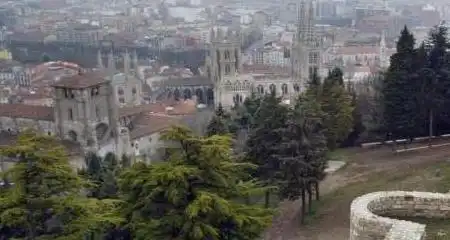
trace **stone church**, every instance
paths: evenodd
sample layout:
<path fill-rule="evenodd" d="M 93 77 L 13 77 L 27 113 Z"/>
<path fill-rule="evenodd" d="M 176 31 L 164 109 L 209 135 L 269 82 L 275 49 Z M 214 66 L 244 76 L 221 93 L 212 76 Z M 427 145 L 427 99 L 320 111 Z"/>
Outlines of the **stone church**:
<path fill-rule="evenodd" d="M 142 90 L 143 82 L 137 78 L 137 58 L 135 52 L 132 59 L 126 50 L 123 57 L 123 72 L 117 72 L 116 61 L 112 52 L 108 54 L 106 67 L 102 54 L 98 53 L 98 69 L 91 71 L 80 70 L 78 74 L 62 78 L 51 86 L 54 93 L 53 106 L 49 107 L 18 104 L 0 104 L 0 144 L 7 144 L 8 135 L 13 137 L 25 129 L 30 128 L 49 135 L 53 135 L 72 144 L 76 143 L 81 152 L 93 151 L 103 155 L 111 151 L 118 155 L 146 156 L 150 158 L 158 153 L 160 146 L 159 133 L 174 124 L 182 122 L 186 116 L 186 111 L 171 109 L 172 114 L 168 114 L 168 109 L 160 103 L 146 104 L 142 102 Z M 243 65 L 241 59 L 240 35 L 238 31 L 215 28 L 211 30 L 212 41 L 207 56 L 203 74 L 189 79 L 169 79 L 163 82 L 160 90 L 166 97 L 178 99 L 197 96 L 197 101 L 216 105 L 220 103 L 226 107 L 241 103 L 252 93 L 263 94 L 272 92 L 281 97 L 288 103 L 302 91 L 311 73 L 320 67 L 320 41 L 313 28 L 312 5 L 304 3 L 299 6 L 298 32 L 291 51 L 292 69 L 277 68 L 261 65 Z M 195 103 L 185 107 L 195 111 L 196 107 Z"/>
<path fill-rule="evenodd" d="M 26 129 L 33 129 L 41 133 L 55 136 L 71 147 L 76 149 L 80 154 L 90 151 L 96 152 L 102 156 L 111 151 L 119 156 L 124 154 L 137 156 L 145 154 L 149 156 L 156 153 L 159 148 L 159 132 L 180 121 L 177 117 L 167 114 L 151 114 L 155 112 L 165 112 L 165 106 L 157 104 L 143 104 L 142 99 L 142 81 L 135 77 L 137 69 L 132 69 L 130 56 L 127 52 L 123 57 L 124 68 L 122 73 L 115 69 L 116 64 L 111 53 L 108 57 L 108 66 L 104 67 L 100 59 L 99 68 L 92 71 L 79 70 L 78 74 L 61 78 L 51 86 L 53 90 L 53 107 L 18 104 L 0 104 L 0 145 L 10 144 L 17 135 Z M 136 61 L 132 64 L 137 67 Z"/>
<path fill-rule="evenodd" d="M 291 50 L 291 69 L 261 65 L 242 65 L 241 38 L 239 31 L 217 27 L 212 29 L 210 35 L 211 39 L 202 76 L 196 76 L 186 79 L 179 79 L 175 78 L 166 80 L 162 83 L 162 92 L 169 98 L 179 99 L 194 96 L 201 101 L 207 99 L 206 103 L 213 101 L 216 106 L 220 103 L 227 108 L 240 103 L 253 93 L 262 94 L 273 92 L 288 102 L 297 96 L 304 88 L 306 83 L 313 72 L 321 70 L 321 61 L 322 45 L 321 38 L 314 29 L 314 11 L 313 6 L 310 2 L 302 1 L 298 7 L 298 15 L 297 32 Z"/>

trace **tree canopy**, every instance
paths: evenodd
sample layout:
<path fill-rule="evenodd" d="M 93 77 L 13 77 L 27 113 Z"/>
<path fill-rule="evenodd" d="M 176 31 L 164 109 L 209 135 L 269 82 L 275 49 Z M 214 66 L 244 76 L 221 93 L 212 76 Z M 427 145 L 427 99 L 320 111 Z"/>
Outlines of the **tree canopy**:
<path fill-rule="evenodd" d="M 0 199 L 0 223 L 15 231 L 10 232 L 9 238 L 42 239 L 82 239 L 92 233 L 101 232 L 107 227 L 120 223 L 122 219 L 116 211 L 118 202 L 110 200 L 100 200 L 84 197 L 81 193 L 87 183 L 74 172 L 68 161 L 68 157 L 63 148 L 53 137 L 38 135 L 32 132 L 27 132 L 20 135 L 15 145 L 1 148 L 1 155 L 17 158 L 17 163 L 5 173 L 14 184 L 4 191 Z"/>
<path fill-rule="evenodd" d="M 175 147 L 168 149 L 170 155 L 167 161 L 150 165 L 140 164 L 135 165 L 125 172 L 120 182 L 120 187 L 127 202 L 131 203 L 129 207 L 130 225 L 134 232 L 136 239 L 189 239 L 193 240 L 210 239 L 254 239 L 260 236 L 261 232 L 271 224 L 272 211 L 259 206 L 243 203 L 242 198 L 265 191 L 255 181 L 247 181 L 246 173 L 248 168 L 255 167 L 251 164 L 238 162 L 231 153 L 231 137 L 215 135 L 208 137 L 194 136 L 190 130 L 180 127 L 176 127 L 164 133 L 163 138 L 174 143 Z"/>

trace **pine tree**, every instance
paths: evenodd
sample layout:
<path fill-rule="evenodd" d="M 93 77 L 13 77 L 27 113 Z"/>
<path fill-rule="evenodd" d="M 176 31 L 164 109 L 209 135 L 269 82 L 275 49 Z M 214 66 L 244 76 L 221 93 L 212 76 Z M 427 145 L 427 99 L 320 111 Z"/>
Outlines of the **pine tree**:
<path fill-rule="evenodd" d="M 293 109 L 290 110 L 285 128 L 281 129 L 282 139 L 276 148 L 274 156 L 281 162 L 281 166 L 283 179 L 279 183 L 281 197 L 293 200 L 301 199 L 302 203 L 302 222 L 304 222 L 306 211 L 306 206 L 309 206 L 309 211 L 311 212 L 313 193 L 315 189 L 315 198 L 319 200 L 319 182 L 325 177 L 326 157 L 327 148 L 322 121 L 324 114 L 321 109 L 320 103 L 316 100 L 316 96 L 307 93 L 311 93 L 314 91 L 308 91 L 299 97 Z M 308 195 L 308 201 L 305 200 Z"/>
<path fill-rule="evenodd" d="M 230 132 L 229 126 L 230 124 L 230 116 L 225 110 L 221 104 L 219 104 L 219 105 L 215 111 L 215 113 L 207 127 L 206 134 L 208 136 L 229 134 Z"/>
<path fill-rule="evenodd" d="M 26 132 L 19 136 L 15 145 L 0 149 L 3 156 L 16 157 L 18 161 L 6 174 L 14 183 L 0 199 L 0 224 L 15 229 L 21 229 L 11 238 L 40 239 L 83 239 L 87 234 L 101 232 L 107 227 L 120 223 L 121 219 L 115 215 L 116 201 L 107 200 L 102 201 L 81 196 L 82 189 L 85 183 L 72 169 L 68 161 L 68 157 L 63 148 L 55 139 L 49 136 L 36 135 L 32 132 Z"/>
<path fill-rule="evenodd" d="M 132 163 L 131 165 L 131 160 L 128 156 L 124 154 L 124 156 L 123 154 L 120 162 L 121 168 L 126 168 L 131 167 Z"/>
<path fill-rule="evenodd" d="M 422 124 L 420 124 L 418 111 L 420 113 L 419 104 L 417 98 L 420 88 L 417 84 L 417 78 L 414 78 L 414 74 L 418 71 L 414 67 L 414 49 L 415 41 L 413 36 L 405 25 L 400 36 L 397 45 L 397 52 L 391 58 L 390 66 L 387 71 L 385 76 L 382 90 L 384 103 L 384 116 L 387 130 L 392 134 L 394 138 L 404 137 L 411 138 L 420 134 L 423 130 Z"/>
<path fill-rule="evenodd" d="M 254 116 L 249 137 L 246 144 L 246 158 L 251 162 L 258 166 L 258 167 L 254 173 L 254 176 L 263 181 L 269 186 L 276 185 L 281 173 L 280 170 L 280 163 L 276 157 L 274 157 L 276 147 L 281 140 L 282 136 L 279 130 L 285 127 L 287 118 L 288 108 L 281 104 L 281 99 L 272 94 L 268 94 L 262 99 L 259 107 Z M 266 192 L 265 206 L 268 207 L 270 203 L 270 192 Z"/>
<path fill-rule="evenodd" d="M 361 105 L 358 104 L 358 98 L 357 94 L 353 89 L 350 94 L 351 94 L 351 105 L 353 109 L 352 116 L 353 122 L 353 126 L 351 131 L 346 140 L 344 141 L 343 146 L 355 146 L 356 143 L 360 137 L 360 136 L 366 129 L 366 128 L 363 123 Z"/>
<path fill-rule="evenodd" d="M 350 96 L 343 83 L 343 75 L 341 70 L 335 67 L 324 80 L 320 100 L 322 111 L 325 113 L 323 123 L 326 129 L 325 135 L 326 135 L 329 148 L 334 149 L 340 143 L 347 138 L 348 134 L 351 132 L 353 123 L 353 109 Z"/>
<path fill-rule="evenodd" d="M 308 81 L 308 86 L 307 90 L 309 96 L 311 94 L 316 97 L 316 100 L 322 93 L 322 83 L 319 75 L 316 68 L 314 71 L 309 82 Z"/>
<path fill-rule="evenodd" d="M 448 30 L 445 26 L 441 25 L 435 27 L 430 33 L 429 39 L 427 44 L 419 48 L 416 52 L 416 68 L 422 67 L 422 71 L 419 75 L 422 85 L 422 93 L 420 96 L 423 98 L 421 102 L 423 112 L 428 120 L 428 132 L 430 136 L 433 136 L 435 131 L 439 131 L 439 129 L 434 129 L 435 125 L 441 128 L 448 128 L 450 125 L 450 110 L 448 110 L 448 104 L 450 104 L 450 94 L 448 90 L 450 87 L 450 71 L 449 63 L 450 57 L 449 52 L 450 46 L 450 42 L 448 38 Z"/>
<path fill-rule="evenodd" d="M 88 190 L 88 196 L 93 197 L 99 199 L 107 199 L 118 198 L 117 175 L 120 171 L 120 167 L 116 158 L 113 153 L 109 153 L 103 158 L 99 157 L 94 153 L 88 153 L 85 158 L 86 168 L 80 171 L 80 175 L 83 176 L 93 184 Z"/>
<path fill-rule="evenodd" d="M 121 178 L 120 186 L 126 201 L 130 203 L 128 215 L 131 228 L 134 234 L 133 239 L 174 239 L 197 240 L 212 239 L 210 240 L 236 239 L 249 240 L 258 238 L 263 230 L 269 225 L 272 217 L 272 212 L 257 205 L 243 204 L 240 200 L 250 195 L 265 191 L 254 182 L 248 180 L 247 169 L 255 166 L 244 163 L 239 163 L 231 156 L 231 139 L 226 136 L 197 137 L 185 128 L 176 127 L 163 134 L 163 139 L 177 144 L 168 149 L 170 156 L 167 161 L 150 165 L 140 163 L 136 164 L 125 172 Z"/>

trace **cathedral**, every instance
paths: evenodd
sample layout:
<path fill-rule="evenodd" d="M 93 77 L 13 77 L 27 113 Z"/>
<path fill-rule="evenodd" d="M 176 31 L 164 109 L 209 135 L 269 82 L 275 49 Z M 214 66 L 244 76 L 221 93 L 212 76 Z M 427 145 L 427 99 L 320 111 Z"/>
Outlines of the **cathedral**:
<path fill-rule="evenodd" d="M 206 103 L 215 105 L 221 104 L 226 108 L 242 102 L 253 93 L 259 94 L 274 93 L 288 102 L 304 90 L 306 82 L 314 71 L 320 71 L 322 46 L 321 39 L 316 33 L 314 26 L 314 13 L 313 4 L 309 1 L 302 1 L 298 7 L 298 17 L 297 30 L 294 42 L 291 48 L 291 69 L 261 65 L 244 65 L 242 60 L 241 45 L 241 37 L 238 30 L 225 29 L 220 27 L 215 27 L 210 31 L 211 42 L 208 49 L 203 72 L 203 76 L 196 76 L 189 79 L 168 79 L 163 83 L 164 93 L 169 98 L 173 97 L 177 99 L 195 96 L 200 103 L 204 103 L 204 99 L 211 100 Z M 204 91 L 212 92 L 205 97 Z"/>
<path fill-rule="evenodd" d="M 181 111 L 173 115 L 174 109 L 158 103 L 147 104 L 143 102 L 142 88 L 146 84 L 136 76 L 138 71 L 137 55 L 125 51 L 122 57 L 123 68 L 120 72 L 116 68 L 116 62 L 112 49 L 107 55 L 105 63 L 103 53 L 98 52 L 98 69 L 86 71 L 81 68 L 76 74 L 62 78 L 51 85 L 53 93 L 53 106 L 35 106 L 20 104 L 1 104 L 0 109 L 0 142 L 10 136 L 15 136 L 26 129 L 34 129 L 39 132 L 54 136 L 62 140 L 78 144 L 82 152 L 94 151 L 101 155 L 112 152 L 119 156 L 123 155 L 146 156 L 151 160 L 160 148 L 159 133 L 174 124 L 183 122 L 188 113 Z M 240 31 L 226 30 L 214 27 L 211 31 L 211 40 L 204 68 L 201 75 L 185 79 L 166 79 L 160 88 L 161 93 L 166 97 L 176 99 L 197 97 L 197 102 L 228 107 L 241 103 L 253 93 L 260 94 L 273 93 L 281 97 L 287 103 L 302 92 L 311 73 L 320 68 L 320 55 L 321 44 L 314 30 L 312 5 L 304 2 L 299 6 L 298 29 L 291 52 L 292 66 L 291 72 L 284 68 L 255 65 L 246 65 L 242 63 Z M 189 106 L 195 111 L 195 105 Z"/>

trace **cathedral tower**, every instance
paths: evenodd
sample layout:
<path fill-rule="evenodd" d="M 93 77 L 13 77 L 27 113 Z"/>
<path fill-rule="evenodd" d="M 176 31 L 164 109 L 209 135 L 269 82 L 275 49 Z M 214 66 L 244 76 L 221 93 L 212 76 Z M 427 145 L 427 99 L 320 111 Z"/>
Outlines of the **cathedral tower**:
<path fill-rule="evenodd" d="M 227 98 L 226 99 L 223 92 L 227 90 L 225 85 L 237 77 L 241 71 L 242 65 L 241 56 L 240 35 L 238 31 L 225 30 L 218 27 L 217 29 L 212 29 L 210 33 L 211 41 L 206 59 L 206 71 L 207 77 L 214 83 L 214 97 L 216 106 L 220 103 L 227 105 L 233 104 L 225 102 Z"/>
<path fill-rule="evenodd" d="M 294 42 L 293 42 L 291 58 L 292 74 L 293 81 L 303 90 L 306 83 L 315 71 L 320 71 L 321 40 L 314 28 L 314 19 L 315 13 L 313 0 L 302 0 L 298 6 L 297 29 Z"/>
<path fill-rule="evenodd" d="M 123 56 L 124 72 L 124 73 L 128 75 L 129 73 L 130 75 L 131 64 L 131 60 L 130 55 L 127 49 L 126 49 L 124 54 Z"/>
<path fill-rule="evenodd" d="M 110 73 L 112 76 L 116 71 L 116 64 L 114 54 L 112 48 L 108 55 L 108 66 L 107 66 Z"/>
<path fill-rule="evenodd" d="M 103 69 L 104 68 L 102 56 L 102 54 L 100 48 L 97 52 L 97 66 L 99 69 Z"/>
<path fill-rule="evenodd" d="M 379 64 L 380 68 L 385 69 L 389 67 L 389 59 L 386 52 L 387 49 L 386 44 L 385 35 L 385 31 L 383 31 L 381 35 L 379 46 Z"/>

